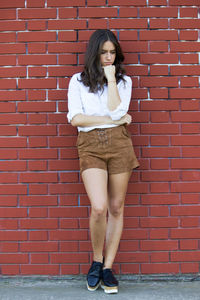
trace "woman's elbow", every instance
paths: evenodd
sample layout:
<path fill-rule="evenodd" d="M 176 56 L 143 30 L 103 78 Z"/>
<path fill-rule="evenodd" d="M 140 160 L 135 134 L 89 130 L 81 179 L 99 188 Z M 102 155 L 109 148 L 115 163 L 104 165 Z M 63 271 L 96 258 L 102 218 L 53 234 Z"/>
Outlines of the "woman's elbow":
<path fill-rule="evenodd" d="M 71 125 L 75 127 L 79 126 L 79 122 L 80 124 L 79 120 L 80 122 L 79 118 L 80 120 L 79 115 L 77 115 L 73 117 L 71 121 Z"/>

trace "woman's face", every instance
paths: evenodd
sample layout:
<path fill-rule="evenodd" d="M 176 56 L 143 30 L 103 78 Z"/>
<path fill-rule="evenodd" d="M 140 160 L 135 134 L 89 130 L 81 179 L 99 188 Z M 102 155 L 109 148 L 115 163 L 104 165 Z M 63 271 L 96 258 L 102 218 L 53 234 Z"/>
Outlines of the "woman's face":
<path fill-rule="evenodd" d="M 106 41 L 103 45 L 101 50 L 100 59 L 101 66 L 105 66 L 112 65 L 114 63 L 116 56 L 116 50 L 114 44 L 110 41 Z"/>

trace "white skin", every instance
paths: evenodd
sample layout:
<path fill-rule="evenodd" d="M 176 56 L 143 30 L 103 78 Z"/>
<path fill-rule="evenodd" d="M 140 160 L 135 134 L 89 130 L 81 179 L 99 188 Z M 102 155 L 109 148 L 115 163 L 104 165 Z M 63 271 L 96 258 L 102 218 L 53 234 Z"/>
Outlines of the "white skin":
<path fill-rule="evenodd" d="M 90 227 L 92 245 L 93 249 L 93 261 L 103 262 L 103 253 L 104 243 L 105 241 L 104 268 L 112 268 L 113 263 L 117 252 L 123 227 L 123 217 L 125 196 L 131 172 L 126 172 L 118 174 L 109 174 L 106 170 L 95 168 L 83 170 L 82 177 L 85 188 L 91 204 Z M 111 111 L 116 109 L 121 102 L 116 82 L 114 60 L 115 62 L 116 53 L 114 44 L 110 41 L 105 41 L 101 50 L 100 61 L 103 68 L 105 76 L 108 82 L 108 109 Z M 129 125 L 132 119 L 129 114 L 124 115 L 120 120 L 114 121 L 109 117 L 105 116 L 90 116 L 82 114 L 78 114 L 72 119 L 71 124 L 74 126 L 84 127 L 107 124 L 113 124 L 120 125 L 125 124 Z"/>

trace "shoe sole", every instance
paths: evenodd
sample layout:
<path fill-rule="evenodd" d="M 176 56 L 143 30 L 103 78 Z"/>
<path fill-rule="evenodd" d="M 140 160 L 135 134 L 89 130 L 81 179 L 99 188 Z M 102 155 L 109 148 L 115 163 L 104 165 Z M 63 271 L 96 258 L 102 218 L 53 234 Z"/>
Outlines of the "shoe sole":
<path fill-rule="evenodd" d="M 118 286 L 110 287 L 106 286 L 102 284 L 101 285 L 102 290 L 103 289 L 105 293 L 110 294 L 118 293 Z"/>
<path fill-rule="evenodd" d="M 92 287 L 88 285 L 88 282 L 87 285 L 87 289 L 92 292 L 95 291 L 99 288 L 100 284 L 100 282 L 94 287 Z"/>

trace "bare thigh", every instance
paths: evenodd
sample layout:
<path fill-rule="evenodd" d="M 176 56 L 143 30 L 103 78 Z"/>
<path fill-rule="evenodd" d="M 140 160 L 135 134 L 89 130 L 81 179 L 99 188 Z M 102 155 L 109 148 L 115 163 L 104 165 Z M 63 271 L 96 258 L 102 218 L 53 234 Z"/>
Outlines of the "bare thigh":
<path fill-rule="evenodd" d="M 92 207 L 93 208 L 97 210 L 102 210 L 106 209 L 107 205 L 108 193 L 107 188 L 108 180 L 108 176 L 107 171 L 106 171 L 102 169 L 94 168 L 90 168 L 83 171 L 82 176 L 83 182 Z"/>
<path fill-rule="evenodd" d="M 108 201 L 109 210 L 112 211 L 112 210 L 117 212 L 119 209 L 123 207 L 124 201 L 125 199 L 128 186 L 128 183 L 130 178 L 131 172 L 123 172 L 125 173 L 115 174 L 109 175 L 109 189 L 108 187 L 109 203 Z"/>

